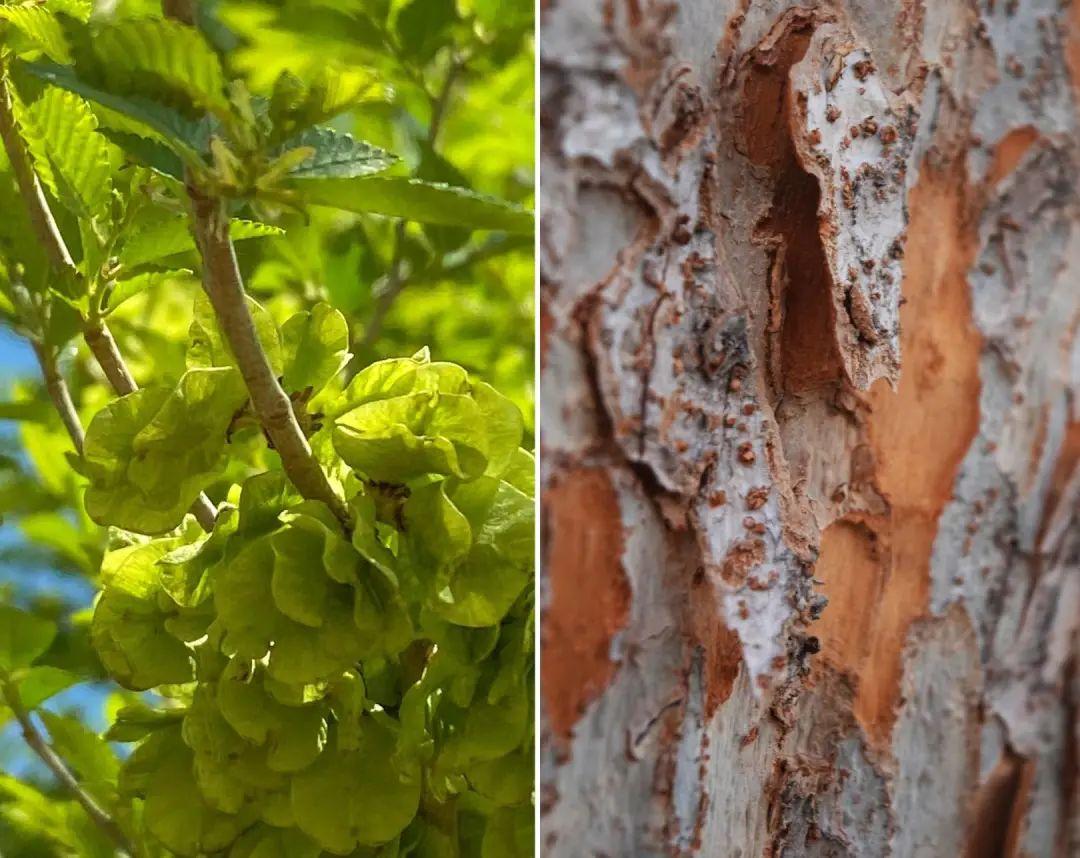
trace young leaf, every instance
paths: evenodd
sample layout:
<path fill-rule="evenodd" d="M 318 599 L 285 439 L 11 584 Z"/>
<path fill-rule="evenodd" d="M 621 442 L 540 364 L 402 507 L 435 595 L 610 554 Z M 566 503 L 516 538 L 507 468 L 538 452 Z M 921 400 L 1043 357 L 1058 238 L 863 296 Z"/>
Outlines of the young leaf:
<path fill-rule="evenodd" d="M 269 116 L 272 126 L 272 140 L 279 141 L 335 116 L 364 101 L 382 98 L 385 91 L 374 73 L 366 67 L 323 68 L 317 69 L 310 80 L 303 81 L 287 70 L 281 72 L 275 81 L 269 107 Z"/>
<path fill-rule="evenodd" d="M 120 262 L 130 270 L 195 249 L 195 244 L 184 216 L 164 215 L 141 227 L 128 236 L 120 251 Z M 235 241 L 283 234 L 280 228 L 257 222 L 236 219 L 230 223 L 230 237 Z"/>
<path fill-rule="evenodd" d="M 119 769 L 119 761 L 107 743 L 78 719 L 57 714 L 43 709 L 40 714 L 54 747 L 61 756 L 80 776 L 81 783 L 99 797 L 107 797 L 114 791 Z"/>
<path fill-rule="evenodd" d="M 51 11 L 40 5 L 0 6 L 0 18 L 19 31 L 33 47 L 45 54 L 49 59 L 62 64 L 70 64 L 72 60 L 71 50 L 61 25 Z"/>
<path fill-rule="evenodd" d="M 49 648 L 57 631 L 55 624 L 22 610 L 6 605 L 0 605 L 0 671 L 8 671 L 28 666 Z"/>
<path fill-rule="evenodd" d="M 245 739 L 258 745 L 265 744 L 272 730 L 279 725 L 282 719 L 282 705 L 278 703 L 265 691 L 262 681 L 263 674 L 252 660 L 234 655 L 218 681 L 217 700 L 222 716 L 237 733 Z"/>
<path fill-rule="evenodd" d="M 80 677 L 66 670 L 47 665 L 29 667 L 19 671 L 13 678 L 17 686 L 20 701 L 26 709 L 33 709 L 56 694 L 81 681 Z"/>
<path fill-rule="evenodd" d="M 214 603 L 229 646 L 242 658 L 259 659 L 264 657 L 274 636 L 278 615 L 274 602 L 270 584 L 270 571 L 273 567 L 274 555 L 272 544 L 267 536 L 244 543 L 238 552 L 217 573 L 214 590 Z"/>
<path fill-rule="evenodd" d="M 351 178 L 318 178 L 305 180 L 295 185 L 304 201 L 311 205 L 324 206 L 360 213 L 374 213 L 427 223 L 469 227 L 475 229 L 491 229 L 524 234 L 531 233 L 533 228 L 533 214 L 520 207 L 492 197 L 446 185 L 399 177 L 375 177 L 364 176 Z"/>
<path fill-rule="evenodd" d="M 220 61 L 198 30 L 171 20 L 150 18 L 124 20 L 102 27 L 93 34 L 91 44 L 103 82 L 108 90 L 117 94 L 147 96 L 165 85 L 186 94 L 197 107 L 226 114 L 230 108 L 225 92 L 225 80 Z"/>
<path fill-rule="evenodd" d="M 270 825 L 258 825 L 246 832 L 238 839 L 229 852 L 229 858 L 319 858 L 322 851 L 318 843 L 312 840 L 296 829 L 291 827 L 283 828 Z"/>
<path fill-rule="evenodd" d="M 188 280 L 192 277 L 193 272 L 188 269 L 176 269 L 178 270 L 146 271 L 116 281 L 109 295 L 107 309 L 110 313 L 126 301 L 147 290 L 169 282 Z"/>
<path fill-rule="evenodd" d="M 370 175 L 386 170 L 398 160 L 396 156 L 365 141 L 355 139 L 351 135 L 338 133 L 328 128 L 309 128 L 284 142 L 278 152 L 282 153 L 301 148 L 309 148 L 314 151 L 288 174 L 290 179 L 350 178 Z"/>
<path fill-rule="evenodd" d="M 402 47 L 408 56 L 420 65 L 428 61 L 440 47 L 448 42 L 445 32 L 457 18 L 455 0 L 412 0 L 399 11 L 396 23 L 396 28 Z"/>
<path fill-rule="evenodd" d="M 500 622 L 517 599 L 529 580 L 529 573 L 517 565 L 506 560 L 488 544 L 476 544 L 467 557 L 452 569 L 449 582 L 445 589 L 438 593 L 434 607 L 441 616 L 451 623 L 476 628 L 490 625 Z"/>
<path fill-rule="evenodd" d="M 120 164 L 119 152 L 97 131 L 97 120 L 85 102 L 73 93 L 50 87 L 26 109 L 26 121 L 34 130 L 27 140 L 42 175 L 52 177 L 52 189 L 62 204 L 78 218 L 107 218 L 112 192 L 111 174 Z M 40 169 L 47 163 L 47 172 Z"/>
<path fill-rule="evenodd" d="M 199 123 L 189 119 L 169 106 L 138 95 L 118 95 L 81 79 L 68 67 L 52 63 L 37 62 L 23 64 L 30 73 L 47 82 L 76 94 L 106 109 L 110 114 L 97 113 L 104 126 L 123 125 L 116 130 L 146 137 L 166 145 L 188 165 L 202 164 L 201 153 L 206 150 L 207 135 Z M 122 122 L 109 122 L 109 115 L 126 117 Z"/>

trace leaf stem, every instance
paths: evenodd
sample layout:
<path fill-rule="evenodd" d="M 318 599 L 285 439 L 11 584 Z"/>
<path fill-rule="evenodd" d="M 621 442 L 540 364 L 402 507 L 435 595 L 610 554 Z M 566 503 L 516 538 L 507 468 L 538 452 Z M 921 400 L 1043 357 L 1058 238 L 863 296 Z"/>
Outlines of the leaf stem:
<path fill-rule="evenodd" d="M 203 262 L 203 284 L 248 390 L 253 408 L 279 455 L 286 474 L 303 497 L 325 503 L 342 523 L 349 527 L 350 519 L 347 507 L 331 485 L 315 457 L 294 413 L 292 402 L 281 386 L 258 339 L 252 317 L 248 308 L 233 244 L 228 233 L 229 219 L 225 201 L 204 193 L 189 181 L 188 190 L 192 205 L 192 231 Z"/>
<path fill-rule="evenodd" d="M 33 228 L 55 271 L 62 276 L 78 279 L 82 277 L 75 264 L 56 222 L 24 142 L 19 132 L 13 110 L 13 100 L 5 70 L 0 68 L 0 135 Z M 90 319 L 83 319 L 83 337 L 116 394 L 122 396 L 136 391 L 138 387 L 125 362 L 108 327 L 100 318 L 95 316 Z M 216 517 L 214 506 L 202 492 L 192 506 L 191 511 L 205 531 L 212 531 Z M 68 419 L 61 413 L 66 425 Z"/>
<path fill-rule="evenodd" d="M 18 698 L 17 693 L 7 692 L 5 696 L 6 702 L 16 720 L 21 728 L 24 739 L 31 749 L 51 771 L 63 787 L 68 791 L 87 814 L 95 825 L 100 829 L 122 850 L 132 857 L 137 854 L 132 843 L 111 815 L 96 802 L 84 789 L 64 761 L 47 742 Z"/>
<path fill-rule="evenodd" d="M 85 438 L 83 428 L 66 382 L 59 372 L 54 355 L 49 352 L 44 345 L 34 341 L 32 344 L 44 378 L 46 389 L 69 435 L 78 455 L 82 457 Z"/>

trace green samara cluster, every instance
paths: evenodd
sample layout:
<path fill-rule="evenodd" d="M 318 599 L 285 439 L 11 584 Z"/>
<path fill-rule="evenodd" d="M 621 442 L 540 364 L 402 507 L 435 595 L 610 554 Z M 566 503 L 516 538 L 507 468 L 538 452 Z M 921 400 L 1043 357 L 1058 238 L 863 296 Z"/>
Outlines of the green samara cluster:
<path fill-rule="evenodd" d="M 288 389 L 324 410 L 307 414 L 314 454 L 347 500 L 351 520 L 343 524 L 323 503 L 299 498 L 280 470 L 265 471 L 244 479 L 207 534 L 185 513 L 200 491 L 221 475 L 229 457 L 230 432 L 247 404 L 244 386 L 206 304 L 197 304 L 186 371 L 173 390 L 149 387 L 111 402 L 90 422 L 85 443 L 86 507 L 96 521 L 118 527 L 102 567 L 103 588 L 92 621 L 92 639 L 109 673 L 127 689 L 156 689 L 163 705 L 122 709 L 110 737 L 138 743 L 119 774 L 121 792 L 141 800 L 142 827 L 174 854 L 247 856 L 531 854 L 533 755 L 533 458 L 521 445 L 522 418 L 512 403 L 456 365 L 431 361 L 426 354 L 374 363 L 333 394 L 323 390 L 341 371 L 347 342 L 346 320 L 324 304 L 290 318 L 279 332 L 266 312 L 251 302 L 263 346 Z"/>

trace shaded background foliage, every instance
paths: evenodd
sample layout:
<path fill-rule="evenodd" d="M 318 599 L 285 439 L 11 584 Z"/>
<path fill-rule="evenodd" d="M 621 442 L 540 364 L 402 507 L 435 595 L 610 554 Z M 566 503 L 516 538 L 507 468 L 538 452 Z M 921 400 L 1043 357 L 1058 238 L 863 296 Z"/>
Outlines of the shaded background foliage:
<path fill-rule="evenodd" d="M 405 171 L 424 179 L 448 182 L 531 206 L 533 191 L 533 90 L 532 3 L 491 0 L 341 0 L 258 2 L 204 2 L 199 27 L 225 57 L 229 74 L 244 78 L 255 94 L 268 94 L 280 72 L 288 69 L 304 79 L 328 67 L 369 83 L 369 99 L 328 123 L 403 156 Z M 382 357 L 411 354 L 426 344 L 435 359 L 458 362 L 514 400 L 526 417 L 526 446 L 531 447 L 533 389 L 532 239 L 402 222 L 390 218 L 318 209 L 281 216 L 285 233 L 238 242 L 237 251 L 249 292 L 267 307 L 279 324 L 295 312 L 326 300 L 350 320 L 354 370 Z M 105 534 L 82 510 L 83 481 L 69 465 L 70 441 L 45 394 L 33 354 L 9 329 L 0 329 L 0 599 L 57 622 L 59 633 L 40 663 L 69 671 L 74 684 L 44 704 L 60 717 L 49 729 L 87 780 L 113 777 L 123 748 L 97 738 L 119 708 L 138 696 L 108 681 L 87 638 Z M 0 801 L 0 851 L 5 856 L 112 854 L 110 846 L 28 752 L 7 711 L 0 709 Z M 110 316 L 110 325 L 137 381 L 173 384 L 181 375 L 197 280 L 184 275 L 164 278 L 125 302 Z M 60 363 L 84 425 L 113 395 L 80 339 L 71 341 Z M 245 453 L 207 494 L 217 503 L 230 484 L 265 466 L 274 455 L 250 432 Z M 94 16 L 159 15 L 158 3 L 97 2 Z M 0 154 L 0 194 L 6 211 L 18 203 L 9 166 Z M 191 253 L 177 255 L 175 268 L 197 268 Z M 60 222 L 66 234 L 77 233 L 72 224 Z"/>

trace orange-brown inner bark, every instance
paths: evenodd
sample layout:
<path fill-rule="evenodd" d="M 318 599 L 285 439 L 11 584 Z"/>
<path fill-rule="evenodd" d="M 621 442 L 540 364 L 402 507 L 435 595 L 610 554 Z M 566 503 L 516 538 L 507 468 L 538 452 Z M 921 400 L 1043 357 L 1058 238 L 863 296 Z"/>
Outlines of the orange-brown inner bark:
<path fill-rule="evenodd" d="M 611 639 L 627 622 L 631 595 L 622 564 L 624 536 L 617 495 L 604 469 L 582 468 L 567 472 L 543 494 L 546 551 L 546 573 L 550 588 L 549 601 L 542 619 L 541 689 L 549 724 L 556 735 L 567 739 L 586 706 L 608 685 L 615 669 L 609 655 Z"/>
<path fill-rule="evenodd" d="M 904 305 L 901 310 L 902 372 L 895 393 L 884 380 L 874 385 L 868 396 L 872 411 L 866 430 L 875 461 L 874 480 L 891 507 L 884 522 L 837 522 L 825 532 L 816 572 L 832 602 L 815 628 L 828 658 L 857 679 L 855 714 L 870 739 L 880 747 L 888 744 L 899 694 L 903 650 L 909 626 L 928 609 L 930 559 L 940 515 L 951 496 L 957 470 L 978 430 L 980 386 L 978 364 L 983 341 L 973 324 L 967 275 L 975 250 L 975 237 L 970 224 L 963 164 L 959 161 L 946 171 L 926 165 L 909 199 L 911 216 L 905 258 Z"/>

